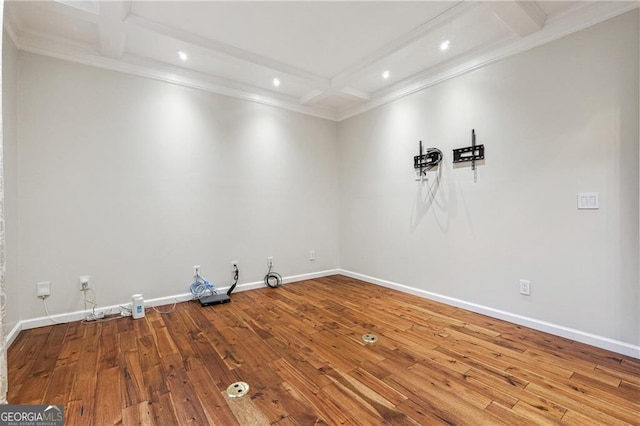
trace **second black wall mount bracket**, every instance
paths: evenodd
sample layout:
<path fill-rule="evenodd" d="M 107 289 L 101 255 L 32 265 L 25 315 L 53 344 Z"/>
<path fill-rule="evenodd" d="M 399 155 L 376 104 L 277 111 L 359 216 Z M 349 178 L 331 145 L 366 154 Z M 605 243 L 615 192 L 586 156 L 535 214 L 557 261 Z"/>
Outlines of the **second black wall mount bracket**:
<path fill-rule="evenodd" d="M 472 169 L 474 172 L 474 182 L 477 182 L 477 170 L 476 161 L 485 160 L 485 149 L 484 144 L 476 145 L 476 138 L 475 129 L 472 129 L 472 142 L 471 146 L 455 149 L 453 151 L 453 163 L 471 162 Z"/>

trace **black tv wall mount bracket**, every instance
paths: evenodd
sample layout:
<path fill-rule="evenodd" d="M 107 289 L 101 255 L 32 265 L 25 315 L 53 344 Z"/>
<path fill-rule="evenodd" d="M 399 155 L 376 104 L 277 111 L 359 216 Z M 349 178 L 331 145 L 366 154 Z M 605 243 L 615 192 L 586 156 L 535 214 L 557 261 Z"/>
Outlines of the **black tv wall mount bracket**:
<path fill-rule="evenodd" d="M 472 145 L 467 147 L 455 149 L 453 151 L 453 163 L 471 162 L 472 169 L 474 172 L 474 182 L 477 182 L 477 168 L 476 161 L 485 160 L 485 149 L 483 144 L 479 145 L 476 145 L 476 138 L 475 129 L 472 129 Z"/>
<path fill-rule="evenodd" d="M 437 166 L 441 161 L 443 157 L 442 153 L 439 149 L 435 148 L 427 148 L 426 151 L 423 147 L 422 141 L 419 141 L 419 155 L 414 156 L 414 168 L 416 172 L 416 180 L 423 180 L 426 176 L 426 172 L 431 170 Z"/>

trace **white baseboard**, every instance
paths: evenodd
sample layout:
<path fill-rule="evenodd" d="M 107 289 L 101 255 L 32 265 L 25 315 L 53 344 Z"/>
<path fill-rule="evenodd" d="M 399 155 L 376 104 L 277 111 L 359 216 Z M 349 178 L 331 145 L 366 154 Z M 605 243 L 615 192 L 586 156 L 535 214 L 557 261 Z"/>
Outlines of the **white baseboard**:
<path fill-rule="evenodd" d="M 51 315 L 51 318 L 45 316 L 20 321 L 7 336 L 7 347 L 13 342 L 21 330 L 23 330 L 47 326 L 57 323 L 65 323 L 82 320 L 85 318 L 88 311 L 84 310 L 67 313 Z M 189 301 L 193 299 L 193 295 L 189 292 L 180 294 L 163 297 L 143 300 L 146 308 Z M 283 277 L 283 283 L 285 284 L 333 275 L 340 274 L 339 270 L 333 269 L 305 274 Z M 234 292 L 240 292 L 265 287 L 263 280 L 258 282 L 246 283 L 237 285 Z M 129 300 L 118 305 L 96 307 L 95 312 L 116 313 L 120 312 L 120 305 L 125 306 L 131 303 Z M 218 289 L 222 292 L 226 292 L 229 287 L 223 287 Z"/>
<path fill-rule="evenodd" d="M 283 283 L 289 283 L 302 281 L 334 275 L 337 275 L 341 273 L 339 269 L 333 269 L 331 270 L 320 271 L 318 272 L 298 275 L 286 277 L 283 278 Z M 264 286 L 264 282 L 261 282 L 261 285 Z"/>
<path fill-rule="evenodd" d="M 471 311 L 548 333 L 625 355 L 640 359 L 640 347 L 624 342 L 540 320 L 519 315 L 470 302 L 411 287 L 345 270 L 340 270 L 340 274 L 359 280 L 397 290 Z"/>
<path fill-rule="evenodd" d="M 6 347 L 8 348 L 15 340 L 19 334 L 22 329 L 22 324 L 19 320 L 16 324 L 8 333 L 6 337 Z"/>
<path fill-rule="evenodd" d="M 374 284 L 433 300 L 506 321 L 601 348 L 640 359 L 640 347 L 605 337 L 582 331 L 500 310 L 400 284 L 345 270 L 335 269 L 292 276 L 282 278 L 285 284 L 339 274 Z M 11 345 L 22 330 L 46 326 L 54 324 L 47 316 L 19 321 L 7 335 L 7 347 Z M 145 300 L 145 307 L 153 307 L 192 300 L 193 296 L 188 292 L 164 297 Z M 83 310 L 68 313 L 51 315 L 51 319 L 58 323 L 67 323 L 84 319 L 87 312 Z M 235 292 L 246 291 L 264 287 L 264 281 L 240 284 L 236 287 Z M 95 309 L 100 312 L 119 312 L 119 304 Z M 224 292 L 228 287 L 219 289 Z M 130 301 L 121 304 L 126 306 Z"/>

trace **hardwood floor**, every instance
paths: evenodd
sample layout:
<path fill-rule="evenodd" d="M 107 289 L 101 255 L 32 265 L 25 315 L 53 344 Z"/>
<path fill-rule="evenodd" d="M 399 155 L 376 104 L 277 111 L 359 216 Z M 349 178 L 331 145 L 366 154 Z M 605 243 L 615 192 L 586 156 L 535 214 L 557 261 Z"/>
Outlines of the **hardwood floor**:
<path fill-rule="evenodd" d="M 624 356 L 342 276 L 335 276 L 286 285 L 275 290 L 267 288 L 234 294 L 230 304 L 202 308 L 195 302 L 180 303 L 167 315 L 150 310 L 144 319 L 123 318 L 101 323 L 71 323 L 23 331 L 8 351 L 10 404 L 64 404 L 66 425 L 152 424 L 241 425 L 391 424 L 395 425 L 458 424 L 479 425 L 492 424 L 640 424 L 640 360 Z M 242 398 L 228 398 L 226 388 L 238 380 L 250 384 L 249 394 Z M 365 345 L 360 336 L 370 332 L 380 337 L 377 343 Z"/>

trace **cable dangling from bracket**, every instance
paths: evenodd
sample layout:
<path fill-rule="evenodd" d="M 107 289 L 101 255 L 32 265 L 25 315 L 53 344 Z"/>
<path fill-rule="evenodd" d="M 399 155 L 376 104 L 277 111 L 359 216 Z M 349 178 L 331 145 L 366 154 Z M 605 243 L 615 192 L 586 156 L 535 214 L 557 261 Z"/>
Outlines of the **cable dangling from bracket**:
<path fill-rule="evenodd" d="M 422 180 L 427 177 L 427 172 L 431 170 L 437 166 L 441 161 L 443 157 L 442 153 L 439 149 L 435 148 L 427 148 L 425 153 L 423 147 L 422 141 L 419 141 L 419 155 L 414 156 L 414 168 L 416 171 L 416 180 Z"/>

